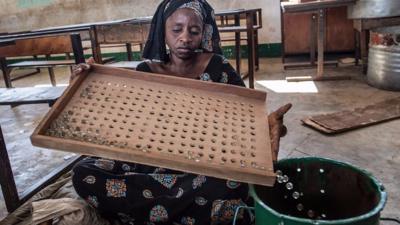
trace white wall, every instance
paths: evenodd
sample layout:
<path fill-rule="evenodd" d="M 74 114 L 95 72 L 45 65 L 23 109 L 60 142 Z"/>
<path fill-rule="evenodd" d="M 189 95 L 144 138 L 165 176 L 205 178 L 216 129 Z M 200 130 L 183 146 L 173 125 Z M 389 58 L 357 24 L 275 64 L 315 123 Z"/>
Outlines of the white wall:
<path fill-rule="evenodd" d="M 0 0 L 0 33 L 21 31 L 37 29 L 47 27 L 90 22 L 112 20 L 144 16 L 149 16 L 153 14 L 157 6 L 162 1 L 158 0 Z M 210 4 L 217 10 L 244 8 L 262 8 L 263 20 L 263 27 L 259 36 L 260 43 L 276 43 L 281 42 L 279 0 L 209 0 Z"/>

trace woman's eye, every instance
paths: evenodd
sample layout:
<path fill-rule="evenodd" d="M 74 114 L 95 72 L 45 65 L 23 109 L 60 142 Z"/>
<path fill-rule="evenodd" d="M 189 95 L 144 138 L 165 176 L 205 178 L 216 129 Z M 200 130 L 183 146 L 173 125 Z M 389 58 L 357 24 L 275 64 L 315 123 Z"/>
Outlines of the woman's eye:
<path fill-rule="evenodd" d="M 177 33 L 181 32 L 181 29 L 173 29 L 172 31 L 175 33 Z"/>

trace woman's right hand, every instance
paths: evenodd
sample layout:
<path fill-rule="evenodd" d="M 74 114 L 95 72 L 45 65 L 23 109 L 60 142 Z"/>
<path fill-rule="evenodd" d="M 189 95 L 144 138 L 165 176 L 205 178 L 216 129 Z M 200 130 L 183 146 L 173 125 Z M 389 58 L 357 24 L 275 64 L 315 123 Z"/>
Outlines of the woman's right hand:
<path fill-rule="evenodd" d="M 90 69 L 90 65 L 91 65 L 95 63 L 95 59 L 94 61 L 93 57 L 89 57 L 91 58 L 87 59 L 86 63 L 82 63 L 74 66 L 73 67 L 72 73 L 70 77 L 70 82 L 80 75 L 82 72 Z"/>

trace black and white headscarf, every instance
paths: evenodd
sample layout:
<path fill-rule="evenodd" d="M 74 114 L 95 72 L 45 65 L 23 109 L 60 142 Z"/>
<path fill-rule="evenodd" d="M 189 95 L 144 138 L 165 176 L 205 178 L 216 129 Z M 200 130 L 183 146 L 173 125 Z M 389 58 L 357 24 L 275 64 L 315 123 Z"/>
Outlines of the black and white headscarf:
<path fill-rule="evenodd" d="M 167 18 L 173 14 L 177 9 L 186 8 L 192 9 L 202 20 L 204 24 L 202 42 L 200 48 L 205 52 L 211 52 L 219 54 L 222 54 L 220 43 L 220 38 L 216 22 L 213 8 L 204 0 L 164 0 L 158 7 L 153 17 L 148 39 L 144 48 L 143 54 L 143 58 L 148 60 L 166 62 L 170 61 L 167 53 L 165 39 L 165 25 Z"/>

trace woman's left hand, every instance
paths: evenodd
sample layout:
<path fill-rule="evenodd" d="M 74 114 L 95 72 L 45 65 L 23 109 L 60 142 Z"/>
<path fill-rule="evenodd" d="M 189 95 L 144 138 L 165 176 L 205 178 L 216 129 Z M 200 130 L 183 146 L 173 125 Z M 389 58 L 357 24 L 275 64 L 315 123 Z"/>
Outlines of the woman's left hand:
<path fill-rule="evenodd" d="M 283 118 L 284 114 L 288 112 L 288 111 L 292 106 L 291 102 L 281 107 L 277 110 L 273 112 L 268 115 L 268 119 L 270 135 L 271 147 L 272 153 L 272 157 L 273 161 L 277 161 L 279 150 L 279 148 L 280 138 L 286 135 L 287 131 L 286 125 L 285 127 L 283 123 Z"/>

